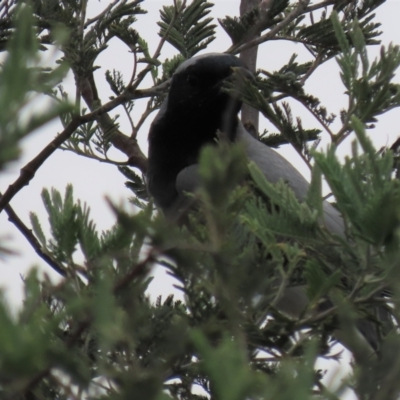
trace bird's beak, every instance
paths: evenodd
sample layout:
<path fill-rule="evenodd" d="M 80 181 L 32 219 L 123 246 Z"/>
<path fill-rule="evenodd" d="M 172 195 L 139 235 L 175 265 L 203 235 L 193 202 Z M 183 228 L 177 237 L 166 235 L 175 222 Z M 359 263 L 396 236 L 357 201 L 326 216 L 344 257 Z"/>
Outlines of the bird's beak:
<path fill-rule="evenodd" d="M 246 68 L 242 67 L 231 67 L 232 73 L 228 77 L 224 79 L 219 83 L 222 87 L 224 91 L 227 91 L 234 97 L 238 96 L 239 90 L 240 87 L 247 86 L 251 83 L 255 84 L 256 81 L 254 75 L 251 71 Z"/>
<path fill-rule="evenodd" d="M 251 83 L 255 83 L 256 82 L 254 74 L 251 71 L 244 67 L 231 67 L 233 74 L 230 76 L 238 76 L 238 75 L 243 78 L 250 81 Z"/>

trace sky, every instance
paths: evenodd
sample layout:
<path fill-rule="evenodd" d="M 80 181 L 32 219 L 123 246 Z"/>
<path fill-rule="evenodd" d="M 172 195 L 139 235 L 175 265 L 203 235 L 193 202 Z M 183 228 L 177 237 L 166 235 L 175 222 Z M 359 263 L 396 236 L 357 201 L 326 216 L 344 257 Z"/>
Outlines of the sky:
<path fill-rule="evenodd" d="M 106 195 L 118 204 L 123 204 L 129 209 L 130 205 L 127 200 L 132 194 L 124 185 L 125 178 L 118 172 L 114 166 L 83 158 L 69 152 L 57 150 L 39 170 L 34 179 L 14 197 L 11 204 L 22 220 L 29 226 L 29 212 L 34 211 L 44 223 L 47 218 L 40 196 L 43 187 L 49 188 L 54 187 L 63 194 L 67 183 L 73 183 L 75 197 L 88 204 L 99 231 L 110 228 L 114 222 L 114 217 L 105 199 Z M 33 266 L 39 267 L 41 271 L 56 280 L 57 276 L 35 253 L 22 236 L 8 220 L 4 211 L 0 216 L 0 239 L 7 238 L 7 245 L 19 254 L 0 260 L 0 287 L 5 291 L 8 302 L 14 310 L 21 302 L 23 297 L 21 277 Z M 339 77 L 335 60 L 331 60 L 320 68 L 306 83 L 306 90 L 320 98 L 322 103 L 331 111 L 337 114 L 346 103 L 343 86 Z M 30 160 L 62 130 L 60 122 L 55 121 L 33 133 L 22 141 L 22 156 L 18 161 L 11 164 L 0 176 L 0 191 L 4 192 L 8 186 L 18 177 L 20 168 Z M 127 81 L 130 77 L 133 65 L 133 57 L 125 46 L 114 39 L 107 50 L 101 54 L 96 63 L 100 67 L 95 73 L 101 99 L 105 103 L 112 94 L 104 78 L 105 71 L 116 69 L 122 72 Z M 310 55 L 299 45 L 287 42 L 271 42 L 261 44 L 259 51 L 258 67 L 271 71 L 277 70 L 288 61 L 293 52 L 298 53 L 298 61 L 307 61 Z M 159 9 L 166 4 L 172 4 L 172 0 L 166 1 L 146 0 L 140 5 L 149 12 L 145 15 L 139 15 L 134 27 L 149 43 L 150 53 L 154 52 L 159 42 L 157 21 L 159 17 Z M 400 43 L 400 0 L 387 0 L 376 12 L 377 16 L 376 20 L 382 23 L 382 44 L 386 45 L 390 42 Z M 377 148 L 393 143 L 400 134 L 400 109 L 395 109 L 381 117 L 370 134 Z M 155 297 L 160 294 L 164 296 L 171 292 L 173 281 L 159 268 L 154 271 L 155 278 L 151 286 L 151 295 Z M 239 0 L 215 0 L 215 5 L 210 15 L 215 18 L 222 18 L 227 15 L 239 15 Z M 230 38 L 218 26 L 217 38 L 205 52 L 224 52 L 230 45 Z M 309 179 L 309 171 L 293 150 L 287 146 L 279 151 Z M 88 18 L 98 14 L 112 1 L 109 0 L 89 0 Z M 296 105 L 293 109 L 295 114 L 302 117 L 304 127 L 319 127 L 312 117 Z M 157 113 L 153 113 L 139 133 L 139 142 L 143 150 L 147 152 L 147 135 L 150 123 Z M 120 106 L 113 114 L 121 114 L 121 131 L 129 135 L 130 131 L 128 120 L 123 117 L 123 111 Z M 131 116 L 136 122 L 140 117 L 146 101 L 137 101 Z M 173 55 L 178 51 L 166 43 L 161 56 L 162 60 Z M 53 50 L 43 54 L 44 63 L 52 65 L 57 57 Z M 64 85 L 73 98 L 75 92 L 72 77 L 69 75 Z M 347 140 L 341 147 L 342 157 L 349 153 L 351 140 Z M 125 155 L 112 150 L 110 156 L 121 161 L 125 160 Z M 379 52 L 379 46 L 369 49 L 369 54 L 373 59 Z M 261 116 L 260 123 L 260 131 L 270 126 Z M 324 137 L 319 149 L 325 149 L 329 141 Z M 152 82 L 148 79 L 143 87 L 150 87 Z M 399 74 L 394 81 L 400 82 Z"/>

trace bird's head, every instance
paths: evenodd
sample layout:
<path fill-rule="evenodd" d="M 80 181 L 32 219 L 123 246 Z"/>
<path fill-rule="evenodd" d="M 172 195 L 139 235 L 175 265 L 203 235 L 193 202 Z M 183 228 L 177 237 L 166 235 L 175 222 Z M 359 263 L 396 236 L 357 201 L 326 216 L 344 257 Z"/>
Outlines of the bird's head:
<path fill-rule="evenodd" d="M 198 176 L 192 169 L 193 174 L 189 176 L 188 167 L 196 165 L 201 149 L 206 145 L 216 143 L 218 131 L 222 132 L 232 141 L 236 138 L 238 123 L 237 115 L 241 106 L 241 102 L 235 94 L 227 93 L 223 88 L 226 80 L 232 78 L 234 69 L 242 69 L 245 75 L 253 76 L 250 72 L 237 57 L 227 54 L 212 53 L 191 58 L 180 65 L 173 76 L 169 93 L 158 114 L 153 122 L 149 133 L 148 182 L 148 187 L 157 204 L 167 212 L 177 201 L 181 193 L 191 191 L 198 180 Z M 185 170 L 185 184 L 177 183 L 178 175 L 182 177 L 182 170 Z"/>
<path fill-rule="evenodd" d="M 224 83 L 231 78 L 235 69 L 242 69 L 246 75 L 252 76 L 251 72 L 248 70 L 240 59 L 230 54 L 212 53 L 194 57 L 182 63 L 176 71 L 173 77 L 168 97 L 168 112 L 179 115 L 183 118 L 190 118 L 191 123 L 204 121 L 205 119 L 211 121 L 216 118 L 228 120 L 237 115 L 241 106 L 241 101 L 236 97 L 223 90 Z M 219 129 L 224 130 L 224 121 L 218 121 Z"/>

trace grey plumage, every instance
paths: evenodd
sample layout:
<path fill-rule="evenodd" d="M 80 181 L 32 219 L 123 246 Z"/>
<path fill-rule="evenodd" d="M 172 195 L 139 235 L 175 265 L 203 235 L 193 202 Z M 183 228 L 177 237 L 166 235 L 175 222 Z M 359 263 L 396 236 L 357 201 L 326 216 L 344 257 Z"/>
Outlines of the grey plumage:
<path fill-rule="evenodd" d="M 194 101 L 196 114 L 204 113 L 203 119 L 213 112 L 212 108 L 207 109 L 207 97 L 193 96 L 181 89 L 180 97 L 171 104 L 168 97 L 164 102 L 152 125 L 149 137 L 149 167 L 148 180 L 149 190 L 156 202 L 168 216 L 177 211 L 178 205 L 184 203 L 185 193 L 194 191 L 198 187 L 199 181 L 196 166 L 198 152 L 185 157 L 190 151 L 186 152 L 187 144 L 177 143 L 178 150 L 181 154 L 176 155 L 176 149 L 171 146 L 177 125 L 182 124 L 184 130 L 183 134 L 190 142 L 190 124 L 196 125 L 195 115 L 189 115 L 188 121 L 184 121 L 185 115 L 178 115 L 188 113 L 187 104 Z M 233 111 L 230 117 L 235 120 L 234 132 L 231 133 L 232 139 L 243 143 L 248 158 L 256 164 L 270 182 L 275 183 L 280 179 L 284 180 L 292 189 L 300 201 L 305 199 L 309 185 L 303 176 L 284 158 L 277 152 L 253 138 L 245 129 L 236 116 L 239 109 L 237 105 L 228 103 L 231 99 L 225 93 L 221 99 L 226 102 L 226 106 L 230 105 Z M 174 75 L 171 89 L 181 84 L 177 78 L 193 68 L 195 74 L 204 67 L 207 76 L 212 74 L 213 64 L 206 62 L 211 60 L 215 64 L 214 68 L 219 75 L 215 82 L 216 89 L 220 91 L 222 80 L 228 77 L 231 72 L 231 67 L 244 67 L 240 60 L 233 56 L 225 54 L 212 53 L 191 58 L 180 65 Z M 324 223 L 331 232 L 344 236 L 344 226 L 340 213 L 326 200 L 323 205 L 324 213 Z M 164 157 L 168 159 L 184 158 L 174 172 L 166 179 L 166 170 L 171 163 L 163 161 L 163 165 L 159 167 L 159 160 Z M 201 144 L 211 143 L 216 136 L 217 129 L 224 129 L 222 117 L 215 125 L 212 130 Z M 155 148 L 160 147 L 155 142 L 162 135 L 166 137 L 163 146 L 166 154 L 155 156 Z M 167 126 L 171 119 L 175 119 L 171 127 Z M 187 75 L 188 79 L 195 76 Z"/>
<path fill-rule="evenodd" d="M 187 204 L 185 193 L 194 192 L 199 185 L 197 166 L 199 151 L 205 145 L 215 142 L 217 130 L 223 131 L 231 141 L 240 141 L 244 146 L 248 159 L 256 164 L 268 181 L 275 183 L 281 179 L 287 183 L 300 201 L 305 200 L 309 186 L 305 178 L 284 158 L 278 153 L 252 137 L 245 129 L 237 117 L 241 104 L 239 100 L 230 96 L 221 89 L 223 80 L 229 79 L 233 67 L 246 69 L 239 59 L 231 55 L 214 53 L 196 57 L 186 61 L 179 67 L 173 77 L 170 92 L 153 123 L 149 135 L 148 189 L 158 205 L 168 216 L 174 215 Z M 307 300 L 303 288 L 289 288 L 277 304 L 283 312 L 298 316 L 306 306 Z M 345 234 L 344 224 L 340 213 L 326 200 L 323 204 L 323 223 L 328 230 L 344 238 Z M 374 330 L 370 323 L 365 335 L 370 343 L 374 341 Z M 368 358 L 372 350 L 367 352 Z"/>

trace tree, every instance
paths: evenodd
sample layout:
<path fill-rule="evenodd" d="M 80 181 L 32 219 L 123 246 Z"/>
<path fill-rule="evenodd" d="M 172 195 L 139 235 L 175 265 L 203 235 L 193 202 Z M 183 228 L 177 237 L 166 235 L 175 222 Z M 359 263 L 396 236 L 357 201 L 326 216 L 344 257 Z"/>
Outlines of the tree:
<path fill-rule="evenodd" d="M 34 268 L 25 279 L 25 303 L 15 318 L 3 302 L 0 307 L 0 392 L 3 399 L 76 399 L 87 398 L 126 399 L 199 398 L 238 399 L 253 398 L 278 399 L 339 398 L 350 386 L 360 399 L 396 399 L 400 390 L 398 351 L 400 340 L 396 330 L 400 293 L 398 260 L 400 255 L 399 220 L 398 142 L 377 152 L 367 133 L 378 116 L 400 105 L 400 86 L 391 81 L 400 62 L 400 47 L 382 48 L 379 58 L 371 63 L 366 48 L 379 43 L 378 25 L 373 13 L 382 0 L 358 1 L 261 1 L 257 7 L 244 10 L 240 17 L 227 17 L 219 22 L 232 40 L 231 53 L 238 54 L 270 40 L 290 40 L 305 46 L 311 54 L 311 62 L 297 63 L 295 54 L 280 71 L 259 70 L 254 84 L 230 87 L 272 124 L 273 131 L 262 133 L 260 140 L 273 147 L 291 145 L 313 171 L 308 199 L 301 205 L 284 183 L 270 184 L 242 159 L 240 148 L 221 145 L 204 149 L 201 158 L 203 186 L 198 195 L 200 207 L 189 214 L 186 226 L 171 226 L 155 209 L 145 190 L 146 157 L 137 142 L 137 134 L 150 112 L 160 106 L 175 68 L 184 60 L 205 49 L 214 38 L 214 20 L 209 16 L 213 5 L 204 0 L 176 1 L 160 10 L 160 44 L 153 55 L 134 23 L 144 11 L 139 1 L 113 1 L 96 18 L 86 19 L 87 2 L 39 0 L 32 2 L 8 0 L 0 4 L 0 45 L 6 56 L 0 71 L 0 169 L 19 156 L 19 141 L 54 118 L 60 118 L 65 129 L 21 170 L 21 176 L 0 196 L 0 207 L 47 265 L 63 277 L 59 285 L 40 277 Z M 109 202 L 115 214 L 115 227 L 99 234 L 87 206 L 74 198 L 72 185 L 62 194 L 56 189 L 43 189 L 43 200 L 52 230 L 47 236 L 38 217 L 32 213 L 29 227 L 12 208 L 12 200 L 57 148 L 69 149 L 79 155 L 114 164 L 126 178 L 139 212 L 130 213 Z M 334 117 L 313 94 L 306 93 L 304 84 L 321 65 L 336 56 L 348 103 L 340 112 L 340 129 L 333 130 Z M 127 82 L 118 71 L 108 72 L 105 78 L 116 96 L 107 103 L 99 97 L 94 74 L 96 60 L 113 38 L 123 42 L 134 57 L 133 73 Z M 322 372 L 314 369 L 317 357 L 338 358 L 332 350 L 336 331 L 354 354 L 367 354 L 354 360 L 354 374 L 338 388 L 324 387 Z M 150 280 L 148 273 L 155 264 L 163 264 L 178 281 L 186 302 L 174 301 L 173 296 L 151 303 L 146 293 Z M 323 178 L 327 183 L 346 224 L 346 241 L 321 228 Z M 290 317 L 275 307 L 283 289 L 300 284 L 306 285 L 309 305 L 299 318 Z M 135 115 L 135 99 L 149 98 L 146 110 L 132 126 L 131 136 L 124 133 L 109 112 L 121 104 L 129 115 Z M 377 347 L 372 355 L 355 328 L 367 319 L 378 329 Z M 290 101 L 298 102 L 317 119 L 324 131 L 304 127 L 300 118 L 294 119 Z M 53 69 L 40 66 L 40 52 L 55 45 L 63 55 Z M 338 161 L 337 148 L 353 132 L 357 138 L 345 163 Z M 77 85 L 75 103 L 60 85 L 70 69 Z M 43 112 L 31 114 L 27 106 L 39 96 L 49 96 L 51 103 Z M 166 41 L 176 48 L 177 55 L 163 62 L 159 54 Z M 315 150 L 322 133 L 329 135 L 332 145 L 326 152 Z M 126 163 L 110 161 L 108 153 L 113 146 L 126 155 Z M 251 111 L 247 125 L 258 135 L 258 126 Z M 237 185 L 246 172 L 253 178 L 249 185 Z M 147 89 L 142 81 L 150 75 L 155 85 Z M 1 245 L 2 254 L 9 251 L 7 243 Z M 78 248 L 85 259 L 77 263 Z"/>

